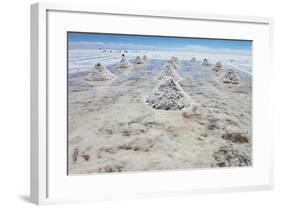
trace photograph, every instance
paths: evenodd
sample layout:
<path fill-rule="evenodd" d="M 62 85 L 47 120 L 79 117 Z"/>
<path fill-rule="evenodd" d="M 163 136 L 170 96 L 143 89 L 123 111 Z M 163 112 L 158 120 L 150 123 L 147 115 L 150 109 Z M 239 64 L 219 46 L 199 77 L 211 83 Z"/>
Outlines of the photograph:
<path fill-rule="evenodd" d="M 252 167 L 252 40 L 214 38 L 145 35 L 135 34 L 117 34 L 67 31 L 67 160 L 68 175 L 83 175 L 124 172 L 165 171 L 223 168 L 239 168 Z"/>

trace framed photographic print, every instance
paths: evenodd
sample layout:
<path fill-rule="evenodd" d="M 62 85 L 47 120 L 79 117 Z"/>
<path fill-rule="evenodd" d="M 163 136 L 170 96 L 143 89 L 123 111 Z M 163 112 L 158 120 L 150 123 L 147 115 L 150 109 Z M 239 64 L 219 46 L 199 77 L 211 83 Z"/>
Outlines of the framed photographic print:
<path fill-rule="evenodd" d="M 271 49 L 272 43 L 272 19 L 268 18 L 202 14 L 179 12 L 100 8 L 88 6 L 39 3 L 31 6 L 31 201 L 37 204 L 105 200 L 135 197 L 181 195 L 185 194 L 259 190 L 272 189 L 272 158 L 271 117 L 268 110 L 272 104 L 268 94 L 272 59 Z"/>

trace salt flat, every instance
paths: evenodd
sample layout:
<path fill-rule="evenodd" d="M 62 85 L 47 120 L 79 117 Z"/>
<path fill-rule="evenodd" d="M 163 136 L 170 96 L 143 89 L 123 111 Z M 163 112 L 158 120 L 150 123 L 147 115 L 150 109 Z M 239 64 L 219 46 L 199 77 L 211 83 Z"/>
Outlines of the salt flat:
<path fill-rule="evenodd" d="M 180 61 L 180 65 L 177 71 L 181 79 L 178 83 L 192 101 L 191 107 L 185 109 L 172 111 L 159 110 L 152 108 L 145 103 L 145 99 L 150 95 L 159 83 L 158 77 L 162 67 L 169 58 L 167 54 L 144 52 L 127 54 L 128 60 L 132 63 L 137 55 L 147 54 L 148 60 L 144 65 L 136 66 L 132 69 L 127 71 L 121 71 L 117 69 L 117 65 L 120 60 L 120 54 L 101 53 L 97 51 L 85 50 L 73 50 L 69 54 L 68 103 L 68 150 L 69 175 L 112 172 L 144 171 L 239 166 L 248 166 L 252 164 L 252 86 L 251 63 L 249 57 L 235 57 L 230 62 L 231 56 L 213 56 L 209 54 L 176 54 Z M 116 78 L 112 81 L 92 85 L 85 80 L 88 72 L 98 62 L 103 63 Z M 212 68 L 217 61 L 221 61 L 223 67 L 233 69 L 239 78 L 239 85 L 228 85 L 223 83 L 221 76 L 212 72 Z M 200 65 L 203 57 L 207 57 L 212 65 L 204 68 Z M 191 65 L 190 60 L 193 55 L 197 58 L 197 63 Z"/>

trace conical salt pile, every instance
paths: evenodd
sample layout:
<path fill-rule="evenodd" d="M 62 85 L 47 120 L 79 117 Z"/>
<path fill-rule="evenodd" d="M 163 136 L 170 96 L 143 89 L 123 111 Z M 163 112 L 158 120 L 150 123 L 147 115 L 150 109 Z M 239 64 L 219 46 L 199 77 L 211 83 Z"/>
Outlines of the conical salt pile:
<path fill-rule="evenodd" d="M 173 59 L 169 59 L 171 60 L 168 60 L 168 63 L 175 69 L 179 68 L 178 67 L 178 66 L 174 60 Z"/>
<path fill-rule="evenodd" d="M 192 63 L 196 63 L 196 58 L 195 57 L 191 57 L 193 58 L 189 61 Z"/>
<path fill-rule="evenodd" d="M 221 62 L 217 62 L 214 67 L 214 68 L 211 69 L 215 72 L 220 72 L 222 70 L 222 66 Z"/>
<path fill-rule="evenodd" d="M 114 75 L 104 66 L 100 63 L 97 63 L 94 68 L 93 68 L 91 72 L 89 72 L 87 77 L 86 80 L 89 81 L 102 81 L 113 80 L 115 77 L 115 75 Z"/>
<path fill-rule="evenodd" d="M 191 104 L 191 98 L 187 95 L 186 94 L 178 83 L 171 77 L 164 77 L 160 82 L 157 88 L 150 96 L 146 98 L 146 104 L 153 108 L 160 110 L 181 110 L 181 109 L 189 107 Z"/>
<path fill-rule="evenodd" d="M 226 70 L 228 71 L 223 75 L 223 83 L 228 84 L 239 84 L 239 79 L 235 72 L 231 69 Z"/>
<path fill-rule="evenodd" d="M 126 58 L 124 54 L 122 54 L 122 58 L 119 64 L 118 63 L 118 68 L 122 69 L 126 69 L 132 67 L 132 65 L 130 63 Z"/>
<path fill-rule="evenodd" d="M 173 56 L 171 59 L 178 65 L 180 64 L 180 62 L 178 58 Z"/>
<path fill-rule="evenodd" d="M 143 57 L 143 61 L 146 62 L 148 61 L 148 58 L 145 54 Z"/>
<path fill-rule="evenodd" d="M 173 66 L 170 64 L 166 64 L 163 66 L 163 70 L 161 71 L 159 76 L 158 77 L 159 81 L 160 80 L 167 76 L 170 77 L 172 77 L 175 81 L 179 81 L 180 79 L 180 77 Z"/>
<path fill-rule="evenodd" d="M 205 58 L 202 63 L 202 66 L 209 66 L 208 60 Z"/>
<path fill-rule="evenodd" d="M 137 56 L 134 62 L 134 63 L 139 64 L 144 64 L 144 60 L 139 56 Z"/>

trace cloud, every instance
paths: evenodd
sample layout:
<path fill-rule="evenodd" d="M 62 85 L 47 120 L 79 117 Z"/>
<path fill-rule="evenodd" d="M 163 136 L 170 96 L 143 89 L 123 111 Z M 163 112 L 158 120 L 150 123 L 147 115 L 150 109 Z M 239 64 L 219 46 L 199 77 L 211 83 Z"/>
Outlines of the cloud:
<path fill-rule="evenodd" d="M 80 41 L 78 42 L 69 42 L 69 48 L 72 49 L 99 49 L 99 48 L 104 49 L 108 49 L 125 50 L 158 50 L 160 49 L 153 46 L 136 44 L 115 43 L 110 43 L 94 42 L 90 42 Z"/>
<path fill-rule="evenodd" d="M 183 47 L 182 50 L 190 52 L 204 53 L 221 54 L 232 54 L 247 55 L 251 55 L 251 50 L 234 49 L 226 48 L 213 48 L 204 46 L 196 45 L 187 45 Z"/>
<path fill-rule="evenodd" d="M 226 48 L 214 48 L 205 46 L 197 45 L 186 45 L 182 47 L 174 48 L 162 47 L 158 47 L 147 45 L 136 44 L 114 43 L 92 42 L 80 41 L 78 42 L 69 42 L 69 48 L 72 49 L 102 49 L 123 50 L 151 50 L 158 51 L 156 50 L 163 51 L 172 51 L 170 50 L 176 51 L 200 53 L 217 54 L 224 54 L 243 55 L 251 55 L 251 50 L 247 50 Z"/>
<path fill-rule="evenodd" d="M 68 45 L 70 49 L 89 49 L 93 48 L 92 49 L 101 47 L 105 46 L 105 44 L 101 42 L 92 42 L 80 41 L 78 42 L 69 42 L 69 45 Z"/>

